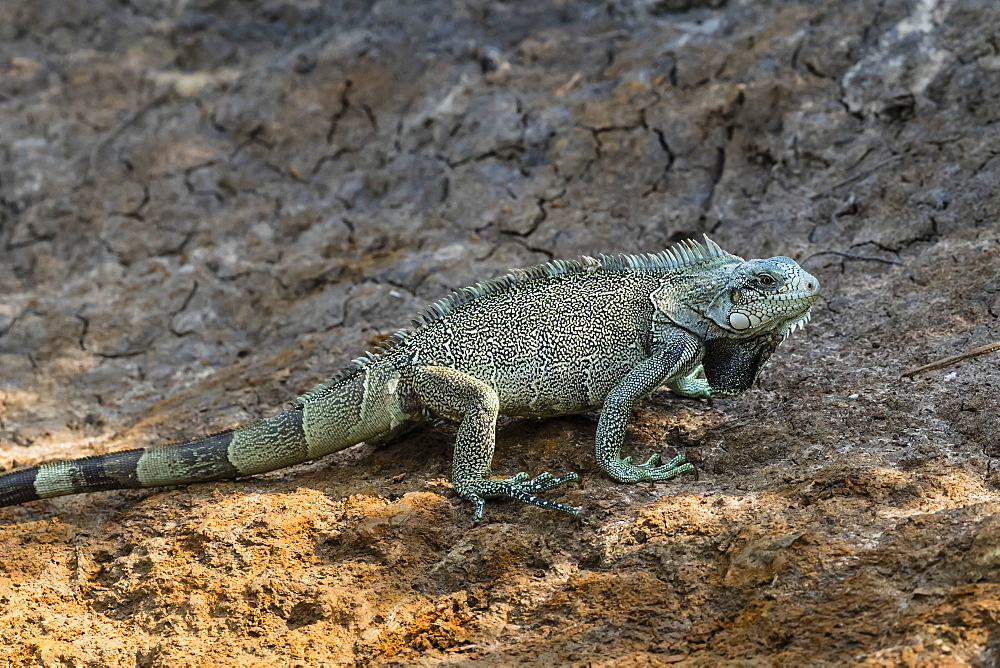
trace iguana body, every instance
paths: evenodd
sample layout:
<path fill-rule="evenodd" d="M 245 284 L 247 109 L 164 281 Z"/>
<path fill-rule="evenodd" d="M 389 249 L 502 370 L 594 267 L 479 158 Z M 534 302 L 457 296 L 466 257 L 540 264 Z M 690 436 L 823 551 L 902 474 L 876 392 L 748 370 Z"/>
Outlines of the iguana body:
<path fill-rule="evenodd" d="M 658 466 L 656 455 L 640 466 L 620 456 L 630 412 L 637 400 L 663 385 L 682 395 L 736 394 L 751 386 L 776 344 L 806 321 L 818 293 L 818 281 L 787 257 L 745 261 L 722 250 L 706 237 L 706 246 L 689 241 L 656 255 L 615 256 L 556 262 L 524 270 L 458 292 L 426 309 L 412 330 L 399 331 L 374 353 L 369 353 L 299 399 L 279 415 L 196 440 L 43 465 L 0 476 L 0 506 L 96 490 L 166 486 L 233 478 L 283 468 L 331 453 L 364 441 L 387 440 L 437 415 L 459 422 L 452 476 L 457 494 L 476 503 L 475 519 L 481 518 L 484 498 L 509 497 L 576 515 L 576 508 L 537 497 L 538 493 L 577 478 L 575 474 L 490 478 L 497 415 L 546 416 L 586 412 L 603 406 L 596 437 L 597 461 L 609 476 L 623 482 L 666 479 L 692 469 L 682 458 Z"/>

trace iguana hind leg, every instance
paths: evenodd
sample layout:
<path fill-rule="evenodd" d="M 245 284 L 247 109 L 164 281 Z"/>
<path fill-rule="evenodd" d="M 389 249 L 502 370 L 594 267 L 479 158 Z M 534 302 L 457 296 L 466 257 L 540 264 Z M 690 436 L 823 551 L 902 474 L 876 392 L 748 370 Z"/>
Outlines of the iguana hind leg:
<path fill-rule="evenodd" d="M 474 522 L 482 518 L 485 498 L 510 497 L 531 504 L 564 512 L 576 516 L 579 511 L 575 507 L 534 496 L 538 493 L 579 478 L 576 473 L 569 473 L 556 477 L 544 472 L 533 479 L 523 472 L 510 477 L 496 478 L 489 477 L 495 446 L 495 431 L 500 401 L 495 390 L 483 381 L 449 367 L 423 366 L 413 369 L 413 395 L 425 406 L 439 415 L 460 423 L 454 451 L 452 479 L 457 493 L 475 504 Z"/>

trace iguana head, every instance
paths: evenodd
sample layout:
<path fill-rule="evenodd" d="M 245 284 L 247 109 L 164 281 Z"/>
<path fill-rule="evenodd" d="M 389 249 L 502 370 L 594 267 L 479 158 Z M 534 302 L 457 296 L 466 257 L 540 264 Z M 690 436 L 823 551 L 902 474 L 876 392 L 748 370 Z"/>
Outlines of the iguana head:
<path fill-rule="evenodd" d="M 766 259 L 757 259 L 744 262 L 734 267 L 725 284 L 711 303 L 706 313 L 709 319 L 724 332 L 723 336 L 737 338 L 754 338 L 768 334 L 783 339 L 809 320 L 811 308 L 819 295 L 819 281 L 804 270 L 791 258 L 780 256 Z"/>
<path fill-rule="evenodd" d="M 811 307 L 818 298 L 819 281 L 800 267 L 794 260 L 783 256 L 746 261 L 723 250 L 706 237 L 706 246 L 692 242 L 681 242 L 679 250 L 665 251 L 670 267 L 679 267 L 682 271 L 667 276 L 662 286 L 649 295 L 655 308 L 653 326 L 680 327 L 701 337 L 704 344 L 702 365 L 713 394 L 737 394 L 751 387 L 779 343 L 809 320 Z"/>
<path fill-rule="evenodd" d="M 811 307 L 818 298 L 819 282 L 790 258 L 782 256 L 741 262 L 734 267 L 705 314 L 717 329 L 706 337 L 703 361 L 704 372 L 714 394 L 737 394 L 751 387 L 778 344 L 809 320 Z"/>

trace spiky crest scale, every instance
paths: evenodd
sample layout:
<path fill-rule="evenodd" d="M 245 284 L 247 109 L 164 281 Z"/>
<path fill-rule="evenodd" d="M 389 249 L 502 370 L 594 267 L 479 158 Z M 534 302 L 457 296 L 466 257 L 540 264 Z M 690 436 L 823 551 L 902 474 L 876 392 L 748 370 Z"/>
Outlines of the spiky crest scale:
<path fill-rule="evenodd" d="M 350 378 L 376 360 L 404 343 L 416 330 L 434 323 L 460 307 L 477 299 L 501 292 L 521 283 L 548 277 L 600 271 L 645 270 L 661 270 L 682 267 L 720 259 L 727 261 L 744 261 L 740 257 L 730 254 L 704 234 L 705 245 L 693 240 L 682 240 L 672 247 L 658 253 L 636 254 L 600 255 L 598 259 L 584 255 L 579 260 L 556 260 L 528 268 L 514 268 L 506 275 L 457 290 L 427 307 L 412 320 L 413 329 L 401 329 L 377 346 L 375 351 L 353 360 L 331 378 L 297 398 L 292 405 L 299 407 L 325 394 L 331 386 Z"/>

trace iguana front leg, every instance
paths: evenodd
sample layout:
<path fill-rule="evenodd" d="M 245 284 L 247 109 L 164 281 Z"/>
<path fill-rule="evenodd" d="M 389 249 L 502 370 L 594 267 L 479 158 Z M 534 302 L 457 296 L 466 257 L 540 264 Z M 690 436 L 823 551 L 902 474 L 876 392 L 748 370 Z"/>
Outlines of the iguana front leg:
<path fill-rule="evenodd" d="M 660 457 L 656 453 L 641 465 L 632 464 L 632 457 L 621 458 L 621 451 L 632 410 L 637 400 L 661 385 L 678 385 L 690 376 L 675 377 L 696 360 L 701 349 L 701 341 L 684 330 L 676 329 L 661 337 L 653 355 L 634 367 L 609 394 L 605 400 L 596 435 L 596 458 L 603 471 L 619 482 L 634 482 L 644 480 L 664 480 L 695 469 L 692 464 L 684 463 L 684 456 L 680 455 L 664 465 L 657 466 Z"/>
<path fill-rule="evenodd" d="M 474 523 L 482 518 L 485 498 L 508 497 L 545 508 L 555 509 L 576 516 L 579 511 L 575 507 L 534 496 L 538 493 L 579 478 L 575 472 L 555 477 L 545 472 L 530 480 L 524 472 L 505 478 L 488 478 L 495 447 L 495 433 L 499 404 L 497 393 L 491 386 L 469 375 L 448 367 L 422 366 L 414 369 L 412 376 L 413 394 L 423 405 L 442 416 L 460 423 L 454 451 L 452 478 L 456 493 L 475 503 Z"/>

